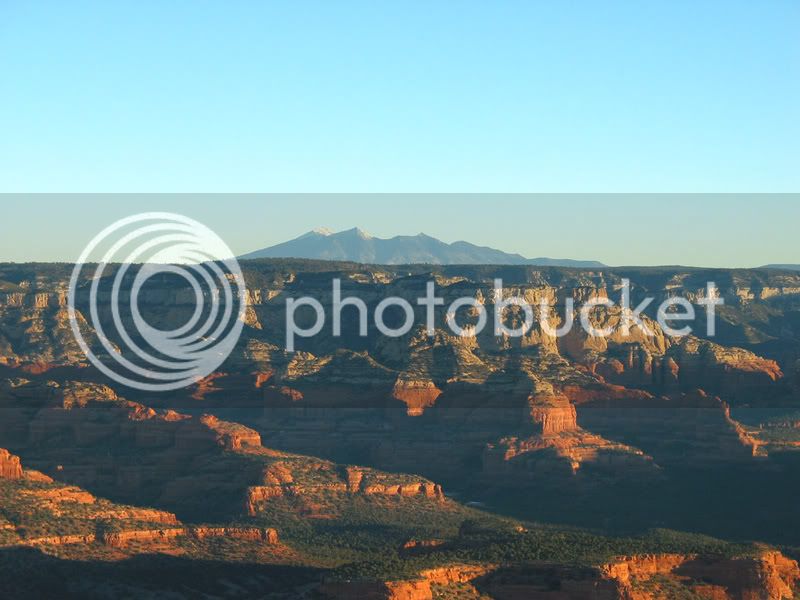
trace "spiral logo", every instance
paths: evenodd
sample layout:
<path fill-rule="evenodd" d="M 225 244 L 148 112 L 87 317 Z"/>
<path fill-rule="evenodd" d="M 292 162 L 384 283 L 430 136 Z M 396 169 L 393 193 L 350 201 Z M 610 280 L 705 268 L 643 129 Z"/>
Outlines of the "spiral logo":
<path fill-rule="evenodd" d="M 95 367 L 118 383 L 144 391 L 168 391 L 186 387 L 209 375 L 223 363 L 233 350 L 241 334 L 246 307 L 246 288 L 239 265 L 228 246 L 208 227 L 186 216 L 171 213 L 149 212 L 124 218 L 105 228 L 84 249 L 73 270 L 68 290 L 68 315 L 73 334 L 82 351 Z"/>

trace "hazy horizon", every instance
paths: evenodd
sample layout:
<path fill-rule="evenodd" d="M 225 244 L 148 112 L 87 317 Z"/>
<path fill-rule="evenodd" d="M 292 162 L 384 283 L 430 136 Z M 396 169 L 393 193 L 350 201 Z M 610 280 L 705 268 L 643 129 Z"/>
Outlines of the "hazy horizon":
<path fill-rule="evenodd" d="M 107 225 L 136 212 L 161 211 L 180 213 L 210 226 L 238 256 L 284 242 L 321 226 L 340 231 L 358 227 L 381 239 L 423 233 L 449 243 L 462 240 L 530 258 L 542 257 L 599 261 L 610 266 L 644 266 L 675 265 L 728 268 L 750 268 L 770 264 L 800 264 L 795 224 L 800 221 L 800 194 L 725 195 L 577 194 L 226 194 L 185 195 L 165 194 L 77 194 L 73 195 L 2 195 L 5 217 L 0 224 L 0 262 L 74 262 L 86 244 Z"/>

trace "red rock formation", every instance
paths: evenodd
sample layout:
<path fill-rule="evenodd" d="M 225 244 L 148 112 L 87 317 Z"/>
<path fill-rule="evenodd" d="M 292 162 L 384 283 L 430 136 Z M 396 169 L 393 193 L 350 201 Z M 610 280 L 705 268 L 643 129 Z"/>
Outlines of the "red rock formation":
<path fill-rule="evenodd" d="M 578 407 L 578 419 L 581 425 L 607 438 L 625 440 L 628 435 L 634 435 L 640 448 L 654 457 L 659 464 L 685 463 L 690 460 L 693 464 L 738 461 L 750 461 L 759 454 L 759 442 L 747 434 L 740 424 L 731 418 L 729 407 L 718 397 L 712 396 L 701 390 L 692 390 L 686 393 L 657 398 L 651 396 L 613 399 L 600 397 L 583 403 Z"/>
<path fill-rule="evenodd" d="M 217 387 L 216 384 L 217 380 L 227 377 L 227 373 L 215 372 L 197 382 L 194 386 L 191 394 L 191 398 L 198 401 L 204 400 L 206 396 L 212 393 L 221 391 L 221 388 Z"/>
<path fill-rule="evenodd" d="M 420 573 L 421 577 L 427 580 L 432 584 L 442 585 L 444 586 L 456 583 L 466 583 L 477 579 L 496 569 L 496 566 L 490 565 L 448 565 L 448 566 L 425 570 Z"/>
<path fill-rule="evenodd" d="M 187 529 L 187 535 L 195 538 L 201 540 L 212 538 L 222 538 L 246 540 L 250 541 L 263 542 L 270 545 L 275 545 L 279 543 L 279 538 L 277 530 L 270 528 L 215 527 L 196 527 Z"/>
<path fill-rule="evenodd" d="M 358 493 L 361 489 L 361 485 L 364 478 L 364 471 L 356 467 L 346 467 L 347 488 L 349 493 Z"/>
<path fill-rule="evenodd" d="M 483 475 L 486 480 L 496 482 L 533 483 L 541 476 L 567 476 L 577 473 L 586 464 L 621 473 L 634 468 L 641 473 L 655 470 L 652 461 L 639 450 L 603 439 L 580 428 L 577 423 L 575 407 L 566 395 L 550 391 L 533 394 L 528 399 L 531 422 L 534 434 L 527 437 L 509 436 L 487 445 L 483 454 Z"/>
<path fill-rule="evenodd" d="M 445 497 L 441 486 L 425 480 L 397 483 L 393 477 L 368 469 L 357 467 L 347 467 L 339 471 L 329 463 L 320 463 L 318 472 L 326 476 L 329 481 L 312 484 L 297 482 L 287 467 L 279 462 L 266 469 L 263 475 L 263 481 L 266 485 L 252 486 L 247 489 L 244 501 L 244 507 L 247 514 L 255 517 L 264 505 L 274 498 L 289 497 L 300 499 L 312 497 L 321 493 L 354 494 L 365 496 L 391 496 L 410 499 L 425 498 L 443 502 Z"/>
<path fill-rule="evenodd" d="M 0 479 L 8 479 L 15 480 L 23 478 L 23 472 L 19 458 L 9 453 L 7 450 L 0 448 Z"/>
<path fill-rule="evenodd" d="M 783 379 L 783 374 L 780 367 L 775 361 L 762 358 L 744 349 L 731 347 L 725 347 L 707 340 L 700 340 L 691 336 L 687 336 L 669 350 L 667 354 L 679 366 L 678 381 L 682 388 L 693 387 L 701 387 L 733 403 L 759 402 L 774 389 L 775 383 Z"/>
<path fill-rule="evenodd" d="M 574 431 L 578 430 L 577 421 L 577 413 L 574 405 L 564 395 L 548 394 L 538 394 L 529 396 L 530 416 L 536 432 L 543 436 L 557 435 L 563 432 Z"/>
<path fill-rule="evenodd" d="M 261 389 L 266 383 L 270 381 L 274 374 L 271 370 L 267 372 L 258 372 L 254 373 L 255 380 L 254 385 L 255 389 Z"/>
<path fill-rule="evenodd" d="M 430 539 L 432 540 L 422 540 L 412 539 L 404 543 L 400 549 L 401 555 L 411 556 L 422 555 L 426 554 L 437 549 L 440 549 L 447 544 L 444 540 Z"/>
<path fill-rule="evenodd" d="M 332 600 L 350 600 L 354 599 L 365 600 L 432 600 L 432 594 L 430 582 L 426 580 L 411 581 L 363 582 L 333 582 L 322 585 L 318 590 L 322 597 Z"/>
<path fill-rule="evenodd" d="M 255 431 L 244 426 L 234 423 L 222 421 L 211 415 L 203 415 L 200 419 L 200 423 L 211 431 L 214 435 L 215 442 L 227 450 L 235 451 L 240 450 L 245 446 L 258 447 L 262 446 L 261 436 Z"/>
<path fill-rule="evenodd" d="M 113 547 L 123 547 L 132 543 L 164 543 L 183 537 L 191 537 L 198 540 L 204 540 L 214 538 L 223 538 L 262 542 L 269 545 L 275 545 L 279 543 L 278 533 L 275 529 L 259 528 L 227 527 L 175 527 L 170 528 L 139 530 L 132 530 L 116 532 L 105 532 L 99 535 L 98 540 L 105 545 Z"/>
<path fill-rule="evenodd" d="M 35 538 L 31 538 L 20 540 L 19 544 L 25 546 L 54 546 L 77 545 L 92 544 L 96 542 L 96 534 L 86 534 L 84 535 L 78 534 L 76 535 L 54 536 L 48 536 Z"/>
<path fill-rule="evenodd" d="M 148 544 L 170 542 L 177 538 L 186 536 L 187 532 L 185 528 L 180 527 L 178 528 L 172 528 L 145 530 L 134 530 L 115 532 L 105 532 L 101 534 L 100 539 L 101 543 L 107 546 L 118 548 L 123 547 L 132 543 L 144 543 Z"/>
<path fill-rule="evenodd" d="M 670 573 L 687 562 L 697 557 L 675 554 L 657 554 L 655 555 L 643 555 L 631 557 L 624 557 L 615 562 L 601 566 L 600 570 L 603 577 L 614 579 L 625 585 L 630 585 L 632 579 L 648 579 L 656 575 Z"/>
<path fill-rule="evenodd" d="M 444 498 L 444 494 L 440 485 L 428 482 L 423 483 L 395 484 L 369 484 L 363 487 L 362 493 L 367 496 L 396 496 L 406 498 L 413 498 L 422 497 L 442 501 Z"/>
<path fill-rule="evenodd" d="M 602 383 L 595 383 L 589 386 L 565 385 L 562 389 L 562 393 L 572 403 L 579 406 L 583 404 L 599 402 L 616 401 L 645 401 L 653 399 L 653 395 L 645 391 L 627 388 L 622 386 Z"/>
<path fill-rule="evenodd" d="M 407 412 L 409 416 L 417 416 L 422 415 L 427 408 L 435 405 L 437 399 L 442 393 L 435 385 L 432 381 L 425 381 L 402 379 L 398 379 L 393 389 L 392 394 L 393 398 L 402 402 L 408 407 Z"/>
<path fill-rule="evenodd" d="M 256 516 L 259 512 L 261 506 L 266 502 L 273 498 L 283 497 L 286 492 L 283 487 L 274 485 L 268 486 L 252 486 L 247 489 L 244 504 L 245 513 L 251 516 Z"/>
<path fill-rule="evenodd" d="M 692 555 L 654 555 L 623 558 L 600 568 L 603 577 L 617 581 L 623 588 L 623 597 L 635 600 L 651 600 L 655 595 L 634 588 L 634 582 L 642 583 L 657 575 L 669 577 L 679 584 L 687 586 L 687 590 L 705 598 L 729 600 L 780 600 L 793 598 L 796 585 L 800 578 L 800 570 L 796 561 L 790 560 L 777 551 L 767 551 L 755 557 L 731 558 L 699 557 Z"/>

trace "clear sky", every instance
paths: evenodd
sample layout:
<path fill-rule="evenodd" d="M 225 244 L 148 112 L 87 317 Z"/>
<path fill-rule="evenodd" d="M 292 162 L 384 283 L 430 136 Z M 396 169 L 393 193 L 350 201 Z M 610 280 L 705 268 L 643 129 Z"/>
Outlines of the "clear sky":
<path fill-rule="evenodd" d="M 457 1 L 149 1 L 83 2 L 0 0 L 0 191 L 93 192 L 799 192 L 800 181 L 800 3 L 795 0 L 617 2 Z M 214 203 L 189 208 L 225 224 L 247 207 L 252 217 L 231 232 L 242 251 L 280 241 L 318 225 L 343 228 L 357 225 L 383 236 L 422 231 L 449 241 L 464 239 L 526 254 L 593 258 L 608 262 L 738 264 L 800 261 L 792 230 L 797 222 L 797 199 L 777 199 L 752 206 L 717 200 L 714 209 L 696 209 L 693 214 L 711 224 L 711 230 L 651 230 L 667 207 L 662 201 L 640 203 L 614 218 L 603 201 L 569 217 L 575 237 L 547 233 L 568 207 L 541 201 L 538 207 L 465 210 L 463 205 L 437 196 L 436 222 L 390 206 L 338 199 L 335 211 L 322 201 L 301 205 L 245 202 L 228 211 Z M 72 211 L 42 210 L 35 203 L 5 199 L 0 226 L 0 259 L 69 257 L 80 244 L 64 230 L 82 231 L 116 209 L 94 199 L 76 200 Z M 624 259 L 632 244 L 664 239 L 679 240 L 679 250 L 663 244 L 634 260 Z M 739 247 L 690 254 L 690 245 L 710 237 L 730 242 L 733 231 Z M 603 251 L 585 231 L 614 228 L 617 241 Z M 152 200 L 123 203 L 128 212 L 159 202 Z M 517 216 L 502 228 L 506 210 Z M 639 241 L 633 231 L 651 232 Z"/>

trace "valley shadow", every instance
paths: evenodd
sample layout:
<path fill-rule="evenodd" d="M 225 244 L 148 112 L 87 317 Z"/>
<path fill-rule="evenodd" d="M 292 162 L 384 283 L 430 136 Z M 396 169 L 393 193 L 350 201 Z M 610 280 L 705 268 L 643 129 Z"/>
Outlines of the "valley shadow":
<path fill-rule="evenodd" d="M 70 600 L 117 597 L 195 598 L 206 597 L 245 598 L 295 597 L 298 589 L 318 583 L 321 579 L 323 572 L 314 568 L 242 563 L 230 563 L 159 554 L 141 555 L 119 561 L 85 560 L 65 559 L 46 554 L 36 548 L 0 548 L 0 598 Z"/>
<path fill-rule="evenodd" d="M 749 467 L 731 465 L 708 468 L 674 467 L 665 470 L 663 477 L 655 480 L 622 479 L 612 482 L 584 482 L 566 486 L 546 485 L 533 486 L 522 489 L 498 488 L 480 493 L 470 490 L 465 493 L 486 500 L 486 510 L 513 517 L 545 523 L 582 527 L 614 535 L 636 535 L 655 528 L 671 529 L 707 535 L 731 541 L 753 541 L 779 545 L 800 546 L 800 513 L 797 509 L 797 499 L 800 495 L 800 458 L 792 457 L 773 458 L 767 463 Z"/>

